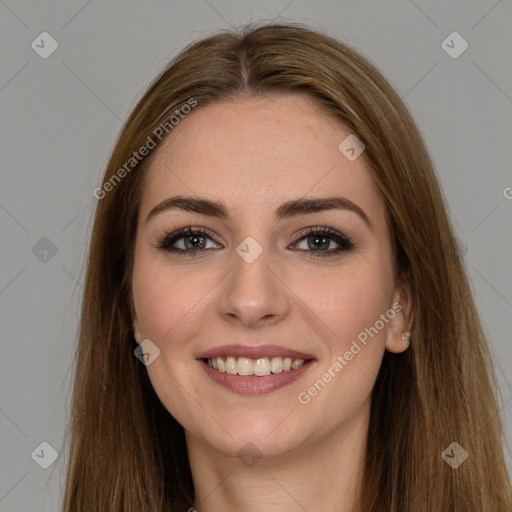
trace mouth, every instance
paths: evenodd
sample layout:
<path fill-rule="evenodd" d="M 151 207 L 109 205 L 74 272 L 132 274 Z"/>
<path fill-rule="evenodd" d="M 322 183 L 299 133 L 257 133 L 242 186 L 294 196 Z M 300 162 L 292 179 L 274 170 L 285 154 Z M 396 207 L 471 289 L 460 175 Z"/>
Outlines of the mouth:
<path fill-rule="evenodd" d="M 306 360 L 297 358 L 293 359 L 289 357 L 266 357 L 255 359 L 240 357 L 229 356 L 227 357 L 222 357 L 206 358 L 202 359 L 208 367 L 220 372 L 232 375 L 263 377 L 272 374 L 297 370 L 313 359 Z"/>
<path fill-rule="evenodd" d="M 238 394 L 251 395 L 259 395 L 275 391 L 298 380 L 313 364 L 316 360 L 313 355 L 274 345 L 265 345 L 254 347 L 239 345 L 227 345 L 199 354 L 196 358 L 210 378 L 216 383 Z"/>

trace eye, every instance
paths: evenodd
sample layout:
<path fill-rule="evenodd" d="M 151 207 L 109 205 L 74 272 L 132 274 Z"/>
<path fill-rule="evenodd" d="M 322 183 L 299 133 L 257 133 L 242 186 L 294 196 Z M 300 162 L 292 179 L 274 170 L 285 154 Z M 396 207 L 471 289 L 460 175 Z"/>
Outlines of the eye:
<path fill-rule="evenodd" d="M 326 226 L 318 226 L 313 228 L 309 228 L 301 233 L 296 241 L 292 246 L 306 243 L 306 248 L 299 248 L 299 250 L 306 252 L 311 252 L 310 257 L 325 257 L 348 251 L 356 247 L 349 237 L 333 229 Z M 157 248 L 174 253 L 195 256 L 219 247 L 208 247 L 208 241 L 213 242 L 213 235 L 208 231 L 202 228 L 194 228 L 190 225 L 168 234 L 158 243 Z M 334 248 L 329 248 L 334 242 L 338 247 Z"/>
<path fill-rule="evenodd" d="M 165 236 L 158 244 L 158 248 L 166 251 L 191 255 L 199 254 L 207 250 L 207 240 L 212 240 L 212 235 L 207 231 L 201 228 L 194 228 L 190 226 L 187 226 L 171 233 Z M 177 243 L 181 244 L 181 247 L 174 247 Z"/>
<path fill-rule="evenodd" d="M 306 232 L 301 234 L 294 245 L 299 243 L 306 244 L 306 249 L 300 249 L 311 253 L 309 257 L 326 257 L 335 255 L 343 252 L 347 252 L 355 248 L 355 245 L 349 237 L 333 229 L 326 226 L 318 226 L 313 228 L 309 228 Z M 333 249 L 329 249 L 333 242 L 339 246 Z"/>

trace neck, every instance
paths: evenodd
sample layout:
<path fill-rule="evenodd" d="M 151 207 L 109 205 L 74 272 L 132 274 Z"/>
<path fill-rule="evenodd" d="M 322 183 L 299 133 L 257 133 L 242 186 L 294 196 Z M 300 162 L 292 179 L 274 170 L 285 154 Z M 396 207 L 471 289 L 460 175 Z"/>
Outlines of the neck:
<path fill-rule="evenodd" d="M 194 509 L 198 512 L 212 512 L 220 510 L 224 512 L 259 512 L 263 509 L 267 512 L 284 512 L 302 510 L 321 510 L 327 512 L 352 512 L 356 504 L 358 487 L 363 466 L 369 415 L 369 407 L 365 407 L 355 418 L 324 437 L 308 443 L 302 443 L 295 449 L 277 456 L 265 457 L 254 461 L 227 456 L 192 434 L 186 433 L 190 464 L 195 490 Z"/>

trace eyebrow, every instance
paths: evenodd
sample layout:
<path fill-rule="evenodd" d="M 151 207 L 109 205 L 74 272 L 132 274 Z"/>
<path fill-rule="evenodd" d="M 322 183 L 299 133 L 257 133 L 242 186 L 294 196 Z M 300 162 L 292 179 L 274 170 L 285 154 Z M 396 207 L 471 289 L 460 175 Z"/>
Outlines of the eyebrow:
<path fill-rule="evenodd" d="M 275 218 L 279 220 L 326 210 L 331 210 L 335 209 L 340 210 L 350 211 L 357 214 L 367 225 L 373 232 L 373 227 L 366 213 L 357 205 L 348 199 L 341 197 L 326 197 L 328 198 L 299 199 L 287 201 L 279 206 L 275 213 Z M 209 199 L 193 197 L 176 196 L 164 200 L 151 209 L 146 219 L 146 222 L 161 212 L 172 210 L 178 210 L 198 213 L 206 216 L 218 218 L 227 221 L 231 220 L 226 204 L 221 201 L 214 201 Z"/>

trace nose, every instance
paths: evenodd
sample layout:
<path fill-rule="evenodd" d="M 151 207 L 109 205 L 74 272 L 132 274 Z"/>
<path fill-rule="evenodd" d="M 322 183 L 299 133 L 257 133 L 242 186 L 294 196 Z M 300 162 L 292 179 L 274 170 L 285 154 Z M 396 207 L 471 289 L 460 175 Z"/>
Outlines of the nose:
<path fill-rule="evenodd" d="M 233 267 L 226 278 L 220 299 L 218 303 L 219 313 L 223 318 L 232 323 L 237 323 L 246 327 L 255 328 L 273 325 L 283 320 L 289 312 L 289 298 L 290 292 L 285 283 L 285 279 L 279 266 L 264 248 L 262 253 L 252 262 L 246 261 L 236 253 L 233 256 Z"/>

